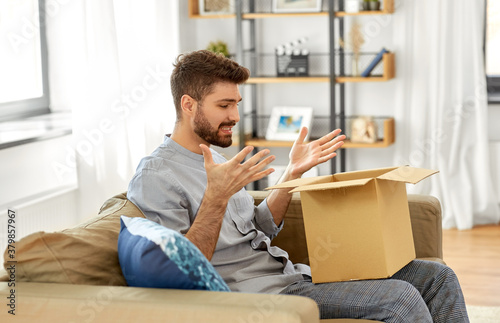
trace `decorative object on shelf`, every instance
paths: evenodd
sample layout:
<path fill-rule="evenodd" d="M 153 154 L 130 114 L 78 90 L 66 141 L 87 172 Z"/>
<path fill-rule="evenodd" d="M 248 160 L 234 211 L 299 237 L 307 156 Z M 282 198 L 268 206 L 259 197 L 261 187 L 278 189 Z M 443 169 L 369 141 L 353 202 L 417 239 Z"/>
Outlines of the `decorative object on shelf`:
<path fill-rule="evenodd" d="M 321 8 L 322 0 L 273 0 L 273 12 L 278 13 L 301 12 L 320 12 Z"/>
<path fill-rule="evenodd" d="M 211 15 L 230 14 L 234 14 L 234 0 L 199 0 L 199 9 L 200 15 Z"/>
<path fill-rule="evenodd" d="M 229 53 L 227 43 L 223 41 L 219 40 L 215 41 L 210 42 L 206 49 L 212 52 L 216 53 L 220 53 L 229 58 L 231 56 Z"/>
<path fill-rule="evenodd" d="M 370 0 L 363 0 L 362 5 L 362 9 L 365 11 L 370 11 Z"/>
<path fill-rule="evenodd" d="M 360 1 L 358 0 L 345 0 L 345 12 L 350 13 L 355 13 L 359 12 L 360 8 Z"/>
<path fill-rule="evenodd" d="M 352 51 L 353 55 L 351 65 L 352 63 L 352 67 L 351 74 L 353 76 L 359 76 L 359 58 L 361 50 L 361 46 L 365 43 L 360 23 L 354 22 L 349 33 L 348 43 L 346 44 L 342 38 L 339 39 L 339 43 L 342 48 L 346 49 L 346 47 L 350 47 Z"/>
<path fill-rule="evenodd" d="M 377 124 L 372 117 L 363 116 L 355 118 L 351 121 L 351 137 L 350 135 L 351 142 L 362 143 L 374 143 L 378 140 L 377 135 Z"/>
<path fill-rule="evenodd" d="M 370 10 L 372 11 L 376 11 L 380 9 L 380 4 L 379 0 L 370 0 L 369 5 Z"/>
<path fill-rule="evenodd" d="M 279 77 L 291 77 L 308 76 L 309 72 L 309 50 L 297 48 L 298 45 L 304 44 L 308 40 L 305 36 L 292 42 L 287 43 L 283 45 L 278 46 L 275 50 L 276 57 L 277 75 Z"/>
<path fill-rule="evenodd" d="M 384 48 L 382 48 L 382 49 L 363 72 L 361 74 L 362 77 L 368 77 L 372 71 L 381 60 L 382 60 L 383 56 L 384 53 L 388 53 L 388 51 Z"/>
<path fill-rule="evenodd" d="M 312 107 L 273 107 L 266 134 L 266 140 L 270 140 L 293 141 L 297 138 L 301 128 L 306 127 L 310 128 L 311 124 L 312 120 L 313 111 Z M 310 129 L 309 130 L 308 134 L 310 133 Z"/>

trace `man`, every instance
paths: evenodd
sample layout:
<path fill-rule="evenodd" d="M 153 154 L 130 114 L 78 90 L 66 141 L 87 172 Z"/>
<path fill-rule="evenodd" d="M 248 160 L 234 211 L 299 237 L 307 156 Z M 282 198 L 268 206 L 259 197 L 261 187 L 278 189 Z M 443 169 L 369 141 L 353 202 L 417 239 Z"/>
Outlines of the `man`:
<path fill-rule="evenodd" d="M 463 297 L 456 276 L 448 267 L 432 262 L 414 261 L 395 274 L 393 279 L 319 284 L 312 284 L 310 268 L 302 264 L 291 264 L 285 251 L 270 245 L 271 239 L 279 233 L 291 196 L 286 190 L 274 190 L 259 206 L 254 207 L 252 197 L 243 189 L 246 185 L 270 174 L 274 170 L 266 168 L 274 159 L 266 149 L 251 156 L 252 147 L 246 147 L 228 161 L 209 146 L 227 147 L 231 145 L 232 129 L 239 120 L 238 105 L 241 98 L 238 86 L 248 79 L 250 71 L 231 60 L 207 51 L 199 51 L 179 56 L 171 77 L 171 85 L 177 116 L 174 132 L 150 155 L 142 160 L 129 186 L 128 198 L 142 210 L 147 218 L 180 232 L 201 250 L 233 291 L 292 294 L 310 297 L 318 303 L 322 318 L 360 318 L 393 322 L 468 322 Z M 307 129 L 302 128 L 290 152 L 290 161 L 282 178 L 283 181 L 299 178 L 308 170 L 335 157 L 335 151 L 341 147 L 345 138 L 338 129 L 317 140 L 306 143 Z"/>

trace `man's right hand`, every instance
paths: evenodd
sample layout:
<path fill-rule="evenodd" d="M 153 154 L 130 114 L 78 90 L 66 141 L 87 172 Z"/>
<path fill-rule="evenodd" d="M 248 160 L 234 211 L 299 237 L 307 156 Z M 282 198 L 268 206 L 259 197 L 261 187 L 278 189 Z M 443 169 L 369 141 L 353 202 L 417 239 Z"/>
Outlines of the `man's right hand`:
<path fill-rule="evenodd" d="M 204 164 L 207 175 L 207 185 L 204 196 L 194 222 L 185 236 L 194 244 L 198 247 L 208 260 L 211 260 L 217 243 L 226 208 L 230 198 L 248 184 L 252 182 L 260 179 L 272 173 L 275 169 L 264 169 L 276 158 L 273 156 L 264 157 L 269 154 L 269 150 L 264 150 L 256 154 L 243 163 L 245 158 L 253 149 L 253 147 L 246 147 L 233 158 L 226 162 L 221 164 L 216 164 L 213 160 L 212 154 L 207 145 L 200 144 L 204 158 Z"/>
<path fill-rule="evenodd" d="M 221 164 L 217 164 L 213 161 L 213 157 L 209 148 L 206 145 L 200 144 L 204 158 L 204 163 L 207 175 L 207 188 L 205 192 L 205 196 L 221 199 L 228 202 L 230 198 L 248 184 L 263 178 L 275 171 L 271 168 L 267 169 L 265 167 L 275 160 L 275 156 L 267 156 L 270 150 L 266 149 L 259 152 L 244 162 L 243 162 L 247 155 L 252 152 L 254 148 L 250 146 L 246 147 L 230 160 Z"/>

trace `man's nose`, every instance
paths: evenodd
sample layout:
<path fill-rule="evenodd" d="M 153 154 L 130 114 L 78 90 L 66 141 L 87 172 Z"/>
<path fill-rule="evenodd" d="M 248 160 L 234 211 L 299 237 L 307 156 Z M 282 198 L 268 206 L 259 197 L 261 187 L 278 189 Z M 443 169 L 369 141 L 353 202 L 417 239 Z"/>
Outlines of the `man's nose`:
<path fill-rule="evenodd" d="M 239 113 L 239 108 L 240 107 L 236 106 L 232 109 L 231 108 L 231 113 L 230 117 L 231 121 L 234 121 L 235 123 L 239 122 L 240 118 Z"/>

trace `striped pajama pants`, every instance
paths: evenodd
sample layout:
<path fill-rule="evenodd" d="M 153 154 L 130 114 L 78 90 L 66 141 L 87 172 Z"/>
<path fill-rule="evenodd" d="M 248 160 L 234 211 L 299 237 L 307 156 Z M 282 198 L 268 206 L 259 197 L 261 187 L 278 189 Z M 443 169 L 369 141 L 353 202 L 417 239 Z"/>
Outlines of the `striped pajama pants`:
<path fill-rule="evenodd" d="M 309 278 L 292 284 L 283 290 L 280 294 L 300 295 L 314 299 L 319 307 L 321 319 L 340 318 L 352 318 L 374 320 L 385 322 L 469 322 L 464 299 L 458 280 L 454 272 L 448 267 L 437 262 L 418 260 L 414 260 L 395 274 L 390 279 L 313 284 Z"/>

